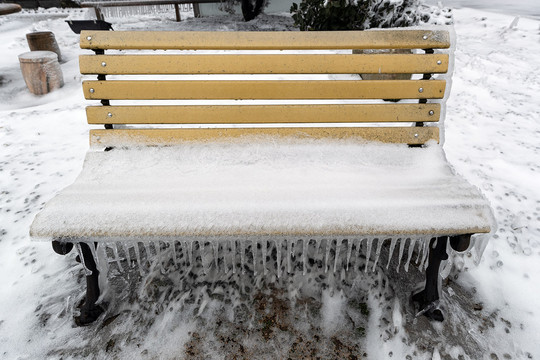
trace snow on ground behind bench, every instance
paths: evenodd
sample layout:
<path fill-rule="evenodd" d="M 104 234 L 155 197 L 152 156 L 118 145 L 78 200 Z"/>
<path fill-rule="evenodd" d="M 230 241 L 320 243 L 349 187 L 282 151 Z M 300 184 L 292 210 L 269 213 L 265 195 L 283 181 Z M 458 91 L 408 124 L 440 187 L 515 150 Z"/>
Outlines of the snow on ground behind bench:
<path fill-rule="evenodd" d="M 204 312 L 197 318 L 177 302 L 171 302 L 172 312 L 135 316 L 148 310 L 145 303 L 131 305 L 126 302 L 120 317 L 105 327 L 73 328 L 71 313 L 82 290 L 81 271 L 71 255 L 64 258 L 53 253 L 49 245 L 28 242 L 28 229 L 34 215 L 45 201 L 74 180 L 80 170 L 86 149 L 87 135 L 77 63 L 78 36 L 71 33 L 61 17 L 33 18 L 27 14 L 0 18 L 0 73 L 5 78 L 0 90 L 0 140 L 1 146 L 0 167 L 0 354 L 6 358 L 75 357 L 114 354 L 119 357 L 202 355 L 217 357 L 243 349 L 253 356 L 303 354 L 309 348 L 326 357 L 343 355 L 345 350 L 374 359 L 387 357 L 391 351 L 394 358 L 457 357 L 461 354 L 474 359 L 495 354 L 500 359 L 508 355 L 515 359 L 540 358 L 540 346 L 535 337 L 539 332 L 540 234 L 538 179 L 539 70 L 540 47 L 538 22 L 521 18 L 516 28 L 508 29 L 513 17 L 463 9 L 456 12 L 457 52 L 452 94 L 449 101 L 445 150 L 449 159 L 459 173 L 483 190 L 493 204 L 500 230 L 489 245 L 478 269 L 467 259 L 464 266 L 470 269 L 451 281 L 445 292 L 445 305 L 452 311 L 446 324 L 434 325 L 412 317 L 408 300 L 408 274 L 395 275 L 380 268 L 379 273 L 358 278 L 355 286 L 374 289 L 370 296 L 359 302 L 343 301 L 339 292 L 325 293 L 320 300 L 326 315 L 322 318 L 292 307 L 293 327 L 257 331 L 259 324 L 287 324 L 280 312 L 289 305 L 276 295 L 251 302 L 263 309 L 261 317 L 250 323 L 254 330 L 248 333 L 239 322 L 216 322 L 215 313 L 223 310 L 217 301 L 208 301 Z M 66 84 L 62 90 L 40 98 L 28 94 L 18 68 L 17 55 L 27 51 L 24 34 L 34 30 L 53 30 L 67 62 L 61 66 Z M 264 17 L 255 22 L 242 23 L 239 16 L 188 21 L 178 24 L 159 15 L 134 22 L 130 19 L 119 19 L 117 29 L 142 29 L 147 25 L 160 29 L 270 29 L 276 26 L 277 17 Z M 473 311 L 471 302 L 482 303 L 483 310 Z M 305 308 L 316 309 L 319 303 L 306 301 Z M 160 283 L 150 282 L 145 289 L 159 288 Z M 288 29 L 290 22 L 284 21 L 277 26 Z M 274 318 L 264 315 L 267 310 L 278 315 Z M 297 277 L 292 284 L 300 284 L 303 280 Z M 389 337 L 390 329 L 398 333 Z"/>
<path fill-rule="evenodd" d="M 527 351 L 539 358 L 538 335 L 540 331 L 540 313 L 537 300 L 540 296 L 539 276 L 540 234 L 540 151 L 539 143 L 540 127 L 540 101 L 538 95 L 540 88 L 540 32 L 539 22 L 523 18 L 512 28 L 513 19 L 507 16 L 463 9 L 456 14 L 456 27 L 458 42 L 452 95 L 448 103 L 446 149 L 448 159 L 459 172 L 482 189 L 491 202 L 498 222 L 499 230 L 486 249 L 481 265 L 465 274 L 463 285 L 475 288 L 478 293 L 477 300 L 484 304 L 484 311 L 493 317 L 496 327 L 492 338 L 485 341 L 498 353 L 520 354 L 517 358 L 527 358 Z M 483 336 L 479 329 L 472 329 L 471 336 Z"/>

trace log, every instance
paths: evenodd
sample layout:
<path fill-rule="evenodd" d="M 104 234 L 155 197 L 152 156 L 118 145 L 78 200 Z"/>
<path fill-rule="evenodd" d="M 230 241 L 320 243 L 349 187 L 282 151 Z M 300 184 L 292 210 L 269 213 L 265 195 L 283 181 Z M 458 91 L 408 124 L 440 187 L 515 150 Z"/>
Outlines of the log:
<path fill-rule="evenodd" d="M 20 12 L 22 8 L 21 7 L 21 6 L 17 4 L 7 3 L 0 3 L 0 15 L 5 15 Z"/>
<path fill-rule="evenodd" d="M 56 89 L 60 88 L 64 85 L 63 76 L 56 53 L 49 51 L 31 51 L 19 55 L 20 67 L 27 86 L 31 93 L 38 95 L 46 94 Z"/>
<path fill-rule="evenodd" d="M 55 37 L 53 33 L 49 31 L 43 31 L 39 32 L 34 32 L 26 34 L 28 44 L 31 51 L 51 51 L 57 54 L 59 62 L 62 62 L 61 52 L 57 43 Z"/>

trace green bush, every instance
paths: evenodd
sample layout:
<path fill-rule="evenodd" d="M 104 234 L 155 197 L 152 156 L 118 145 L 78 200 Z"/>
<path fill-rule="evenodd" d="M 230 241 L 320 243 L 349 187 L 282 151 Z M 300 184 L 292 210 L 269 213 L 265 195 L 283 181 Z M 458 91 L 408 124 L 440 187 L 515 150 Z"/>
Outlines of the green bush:
<path fill-rule="evenodd" d="M 300 4 L 293 3 L 291 9 L 292 17 L 296 25 L 303 31 L 310 30 L 318 31 L 331 30 L 362 30 L 373 28 L 404 27 L 417 25 L 421 20 L 425 22 L 429 19 L 429 15 L 422 14 L 419 10 L 421 0 L 358 0 L 356 3 L 348 0 L 303 0 Z"/>

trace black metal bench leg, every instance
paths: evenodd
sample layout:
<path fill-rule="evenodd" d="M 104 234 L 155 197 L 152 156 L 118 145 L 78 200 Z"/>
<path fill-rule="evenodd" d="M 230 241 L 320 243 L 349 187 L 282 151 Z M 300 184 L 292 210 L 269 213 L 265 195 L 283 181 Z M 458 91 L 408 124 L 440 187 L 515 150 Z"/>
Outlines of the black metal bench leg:
<path fill-rule="evenodd" d="M 95 321 L 103 312 L 103 308 L 95 303 L 100 296 L 99 281 L 98 283 L 99 272 L 92 252 L 89 246 L 95 246 L 92 244 L 80 243 L 83 260 L 83 265 L 92 273 L 86 276 L 86 296 L 83 303 L 80 307 L 80 316 L 75 317 L 75 323 L 79 326 L 85 326 Z"/>
<path fill-rule="evenodd" d="M 429 248 L 429 262 L 426 271 L 426 281 L 425 288 L 417 294 L 414 294 L 412 299 L 419 304 L 421 313 L 431 319 L 438 321 L 443 321 L 444 317 L 440 309 L 436 309 L 437 302 L 440 298 L 439 289 L 439 274 L 441 262 L 449 258 L 446 252 L 448 237 L 438 237 L 430 241 Z"/>

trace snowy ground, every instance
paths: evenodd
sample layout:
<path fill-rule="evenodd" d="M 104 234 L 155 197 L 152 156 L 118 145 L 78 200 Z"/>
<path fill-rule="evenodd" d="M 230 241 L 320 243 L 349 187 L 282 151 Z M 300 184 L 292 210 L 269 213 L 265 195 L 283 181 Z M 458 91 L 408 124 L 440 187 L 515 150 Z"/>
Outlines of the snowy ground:
<path fill-rule="evenodd" d="M 114 276 L 108 313 L 95 326 L 75 328 L 72 316 L 82 292 L 83 274 L 73 255 L 62 257 L 54 254 L 47 243 L 31 243 L 27 232 L 34 215 L 55 193 L 72 182 L 80 171 L 87 146 L 87 131 L 78 65 L 78 36 L 70 32 L 63 19 L 87 17 L 86 12 L 49 11 L 44 14 L 24 13 L 0 18 L 0 140 L 0 357 L 7 359 L 70 358 L 262 358 L 320 358 L 418 359 L 540 359 L 540 203 L 540 147 L 537 140 L 540 132 L 540 22 L 523 18 L 511 26 L 514 17 L 463 8 L 454 14 L 458 42 L 453 87 L 447 110 L 445 151 L 455 170 L 484 191 L 493 206 L 499 227 L 477 268 L 467 256 L 445 282 L 443 301 L 448 319 L 442 324 L 431 323 L 422 317 L 415 318 L 413 305 L 409 302 L 410 290 L 422 276 L 415 270 L 396 272 L 379 265 L 375 273 L 347 273 L 336 280 L 331 272 L 324 277 L 314 274 L 289 276 L 277 281 L 259 275 L 252 278 L 225 278 L 218 284 L 181 274 L 160 275 L 159 268 L 140 278 L 136 270 Z M 25 34 L 34 30 L 53 30 L 66 61 L 62 66 L 66 85 L 61 90 L 39 98 L 29 94 L 21 77 L 17 55 L 27 51 Z M 173 21 L 174 12 L 163 15 L 114 20 L 115 29 L 226 30 L 292 29 L 290 19 L 267 15 L 247 24 L 239 15 L 208 19 L 191 19 L 178 23 Z"/>

